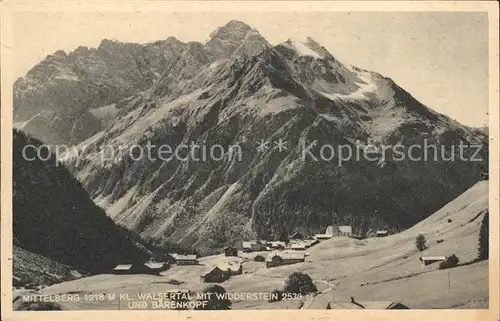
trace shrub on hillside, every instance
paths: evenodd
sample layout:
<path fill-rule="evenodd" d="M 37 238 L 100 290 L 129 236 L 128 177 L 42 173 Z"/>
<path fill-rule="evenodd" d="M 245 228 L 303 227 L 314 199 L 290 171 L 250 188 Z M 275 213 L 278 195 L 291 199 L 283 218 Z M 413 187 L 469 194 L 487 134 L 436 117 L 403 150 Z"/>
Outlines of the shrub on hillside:
<path fill-rule="evenodd" d="M 415 244 L 418 250 L 421 251 L 425 250 L 427 248 L 426 245 L 426 241 L 425 237 L 421 234 L 419 234 L 416 239 L 415 242 Z"/>
<path fill-rule="evenodd" d="M 293 272 L 288 278 L 285 283 L 284 293 L 294 293 L 301 294 L 305 295 L 305 294 L 317 292 L 317 289 L 310 276 L 306 274 L 298 272 Z"/>
<path fill-rule="evenodd" d="M 445 269 L 452 268 L 458 266 L 459 260 L 459 258 L 454 254 L 446 258 L 446 260 L 440 263 L 439 268 L 440 269 Z"/>

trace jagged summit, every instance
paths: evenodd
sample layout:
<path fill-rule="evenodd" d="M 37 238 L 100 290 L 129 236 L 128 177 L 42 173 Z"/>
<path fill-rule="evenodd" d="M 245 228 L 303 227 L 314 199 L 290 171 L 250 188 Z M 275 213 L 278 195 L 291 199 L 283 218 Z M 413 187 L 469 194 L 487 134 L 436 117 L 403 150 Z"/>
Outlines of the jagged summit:
<path fill-rule="evenodd" d="M 67 57 L 67 55 L 65 51 L 63 50 L 59 50 L 57 51 L 52 55 L 56 56 Z"/>
<path fill-rule="evenodd" d="M 102 39 L 98 47 L 98 49 L 100 48 L 107 47 L 115 45 L 124 44 L 124 43 L 118 40 L 114 39 L 110 39 L 104 38 L 106 39 Z"/>
<path fill-rule="evenodd" d="M 165 40 L 168 42 L 178 42 L 182 43 L 182 41 L 181 41 L 175 37 L 174 36 L 170 36 Z"/>
<path fill-rule="evenodd" d="M 226 40 L 235 40 L 242 41 L 246 35 L 252 28 L 248 25 L 241 21 L 231 20 L 225 25 L 218 28 L 211 33 L 209 42 L 215 39 Z"/>
<path fill-rule="evenodd" d="M 213 56 L 213 60 L 226 59 L 232 56 L 246 56 L 253 55 L 261 51 L 265 47 L 270 45 L 265 38 L 260 35 L 259 31 L 240 21 L 233 20 L 218 28 L 212 32 L 209 39 L 206 43 L 206 50 Z"/>

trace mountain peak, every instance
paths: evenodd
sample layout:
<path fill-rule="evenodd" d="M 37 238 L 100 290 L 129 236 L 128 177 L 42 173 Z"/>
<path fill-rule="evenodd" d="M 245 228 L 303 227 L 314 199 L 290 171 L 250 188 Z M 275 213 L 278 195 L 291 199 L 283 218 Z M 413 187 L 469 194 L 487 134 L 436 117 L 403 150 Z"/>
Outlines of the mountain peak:
<path fill-rule="evenodd" d="M 100 43 L 97 49 L 98 50 L 108 49 L 115 48 L 118 46 L 123 44 L 121 41 L 113 39 L 108 39 L 104 38 Z"/>
<path fill-rule="evenodd" d="M 174 43 L 182 43 L 182 41 L 181 41 L 175 37 L 173 36 L 169 36 L 166 40 L 167 42 Z"/>
<path fill-rule="evenodd" d="M 67 57 L 67 55 L 65 51 L 63 50 L 59 50 L 57 51 L 52 55 L 56 56 Z"/>
<path fill-rule="evenodd" d="M 210 36 L 210 41 L 217 39 L 225 41 L 240 41 L 244 39 L 246 35 L 252 28 L 248 25 L 243 22 L 235 20 L 231 20 L 223 26 L 216 29 Z"/>
<path fill-rule="evenodd" d="M 244 30 L 248 31 L 248 30 L 252 29 L 249 25 L 241 21 L 237 20 L 231 20 L 223 26 L 220 28 L 235 30 Z"/>
<path fill-rule="evenodd" d="M 210 38 L 206 45 L 209 51 L 215 59 L 226 59 L 232 56 L 233 54 L 237 56 L 245 53 L 251 55 L 259 51 L 264 47 L 269 45 L 267 41 L 261 36 L 257 30 L 252 28 L 243 22 L 235 20 L 231 20 L 211 33 Z"/>

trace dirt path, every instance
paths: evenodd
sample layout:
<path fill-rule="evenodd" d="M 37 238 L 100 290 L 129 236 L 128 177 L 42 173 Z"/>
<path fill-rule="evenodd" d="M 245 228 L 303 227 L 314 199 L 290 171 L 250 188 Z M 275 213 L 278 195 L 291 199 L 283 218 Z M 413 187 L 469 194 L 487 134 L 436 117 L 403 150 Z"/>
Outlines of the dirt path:
<path fill-rule="evenodd" d="M 330 292 L 339 284 L 337 283 L 335 284 L 330 281 L 320 280 L 316 281 L 327 285 L 328 287 L 325 289 L 317 293 L 316 294 L 316 295 L 308 297 L 308 298 L 304 303 L 301 308 L 302 309 L 306 309 L 313 303 L 315 299 L 318 295 L 328 293 L 326 292 Z"/>

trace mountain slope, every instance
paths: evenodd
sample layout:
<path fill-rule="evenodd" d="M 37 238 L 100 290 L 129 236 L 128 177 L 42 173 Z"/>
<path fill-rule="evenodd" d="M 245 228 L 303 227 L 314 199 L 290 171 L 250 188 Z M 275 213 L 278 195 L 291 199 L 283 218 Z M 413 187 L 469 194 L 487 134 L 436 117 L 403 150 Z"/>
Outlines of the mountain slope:
<path fill-rule="evenodd" d="M 70 266 L 79 271 L 94 273 L 104 272 L 121 262 L 131 262 L 144 259 L 148 257 L 146 253 L 138 248 L 122 229 L 116 226 L 110 218 L 105 215 L 104 211 L 95 205 L 81 185 L 62 165 L 57 163 L 53 156 L 44 161 L 36 158 L 34 147 L 42 145 L 40 141 L 15 130 L 13 145 L 14 154 L 13 163 L 13 233 L 16 245 L 25 250 L 34 253 Z M 26 157 L 22 157 L 25 146 L 33 146 L 25 149 Z M 47 156 L 47 150 L 41 151 L 40 155 Z M 14 258 L 15 262 L 21 258 Z"/>
<path fill-rule="evenodd" d="M 481 220 L 488 211 L 488 181 L 480 181 L 427 218 L 409 229 L 397 234 L 382 238 L 372 238 L 359 243 L 358 241 L 346 242 L 339 239 L 326 241 L 310 251 L 311 259 L 325 262 L 309 271 L 313 275 L 322 275 L 337 276 L 345 274 L 349 277 L 340 284 L 337 299 L 348 302 L 350 295 L 359 300 L 389 300 L 406 302 L 411 308 L 446 308 L 474 306 L 488 300 L 488 261 L 442 271 L 438 271 L 439 265 L 435 263 L 422 268 L 418 258 L 422 256 L 449 256 L 453 254 L 458 256 L 461 264 L 473 261 L 478 257 L 477 247 Z M 415 239 L 418 234 L 423 234 L 427 241 L 427 249 L 420 253 L 415 246 Z M 323 294 L 314 299 L 320 302 L 331 298 L 332 292 Z M 335 247 L 334 253 L 326 251 Z M 334 260 L 341 257 L 343 260 Z"/>
<path fill-rule="evenodd" d="M 412 228 L 386 237 L 360 240 L 346 237 L 336 237 L 323 241 L 307 250 L 306 262 L 266 269 L 264 262 L 256 262 L 251 258 L 258 254 L 266 256 L 267 252 L 241 254 L 244 274 L 233 276 L 221 285 L 230 293 L 268 293 L 282 288 L 291 273 L 300 272 L 309 274 L 319 291 L 318 295 L 300 300 L 286 300 L 270 303 L 266 300 L 233 300 L 231 309 L 325 309 L 328 301 L 349 302 L 352 296 L 358 301 L 383 301 L 400 302 L 413 309 L 488 308 L 488 260 L 444 270 L 438 270 L 439 264 L 435 263 L 422 267 L 419 258 L 423 255 L 434 255 L 443 256 L 455 254 L 460 258 L 460 264 L 469 262 L 477 257 L 477 244 L 481 221 L 488 209 L 488 182 L 481 181 Z M 196 293 L 201 292 L 206 285 L 199 282 L 199 276 L 208 267 L 227 262 L 227 258 L 223 254 L 200 258 L 200 265 L 186 266 L 174 266 L 160 276 L 128 275 L 124 276 L 110 275 L 100 275 L 54 285 L 42 290 L 41 294 L 58 294 L 75 292 L 92 293 L 125 292 L 134 297 L 138 293 L 150 292 L 155 293 L 178 288 L 178 284 L 168 284 L 165 279 L 183 282 L 182 287 Z M 127 309 L 127 303 L 116 301 L 94 302 L 65 302 L 61 304 L 64 310 L 89 309 L 95 310 L 110 309 Z M 420 233 L 426 236 L 428 248 L 420 253 L 415 246 L 415 238 Z"/>
<path fill-rule="evenodd" d="M 205 254 L 245 238 L 272 238 L 298 230 L 307 234 L 318 232 L 331 224 L 350 224 L 362 235 L 376 229 L 402 230 L 416 224 L 478 181 L 481 173 L 487 170 L 487 137 L 429 109 L 392 81 L 382 75 L 342 63 L 312 38 L 301 41 L 290 40 L 273 47 L 255 30 L 241 22 L 232 21 L 214 32 L 206 43 L 188 42 L 175 54 L 167 53 L 171 61 L 149 88 L 126 98 L 114 101 L 119 111 L 106 128 L 79 144 L 80 156 L 66 155 L 66 164 L 76 175 L 94 200 L 103 207 L 114 220 L 144 235 L 192 246 Z M 432 161 L 399 159 L 383 150 L 384 146 L 402 146 L 406 156 L 413 145 L 423 146 L 426 142 L 445 149 L 443 156 L 458 158 L 459 151 L 451 147 L 461 143 L 483 145 L 478 162 L 457 159 L 450 161 L 439 158 Z M 137 157 L 136 144 L 146 151 L 149 142 L 153 155 L 158 155 L 159 145 L 168 144 L 173 150 L 178 146 L 196 144 L 210 148 L 220 144 L 225 155 L 200 161 L 201 148 L 191 153 L 185 149 L 179 157 L 166 160 Z M 339 147 L 360 153 L 358 159 L 341 160 L 335 152 Z M 255 149 L 261 140 L 270 140 L 270 149 Z M 413 157 L 423 157 L 430 151 L 412 150 Z M 286 142 L 286 150 L 273 148 L 280 139 Z M 121 152 L 102 159 L 109 149 Z M 468 148 L 463 154 L 470 157 L 476 150 Z M 241 150 L 240 154 L 230 153 L 231 147 Z M 317 159 L 323 151 L 324 159 Z M 363 150 L 372 145 L 372 151 Z"/>
<path fill-rule="evenodd" d="M 29 285 L 48 285 L 80 278 L 82 275 L 72 267 L 60 263 L 49 259 L 41 255 L 37 254 L 31 253 L 15 245 L 14 244 L 13 253 L 13 286 L 17 287 Z"/>

